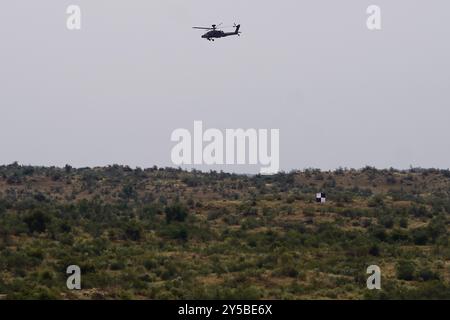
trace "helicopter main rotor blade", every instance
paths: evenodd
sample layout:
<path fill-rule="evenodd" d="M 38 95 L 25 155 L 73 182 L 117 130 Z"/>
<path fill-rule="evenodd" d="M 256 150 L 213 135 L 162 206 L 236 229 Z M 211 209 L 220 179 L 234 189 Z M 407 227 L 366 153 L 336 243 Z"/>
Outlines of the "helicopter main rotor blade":
<path fill-rule="evenodd" d="M 193 27 L 193 29 L 209 30 L 212 30 L 214 28 L 202 27 Z"/>
<path fill-rule="evenodd" d="M 230 29 L 238 27 L 237 26 L 237 24 L 233 24 L 235 25 L 229 25 L 223 26 L 219 29 Z"/>

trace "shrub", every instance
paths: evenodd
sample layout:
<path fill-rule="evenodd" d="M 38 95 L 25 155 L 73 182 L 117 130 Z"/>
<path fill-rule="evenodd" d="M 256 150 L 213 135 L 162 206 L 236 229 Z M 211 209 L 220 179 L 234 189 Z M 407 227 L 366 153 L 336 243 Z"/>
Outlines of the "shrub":
<path fill-rule="evenodd" d="M 28 227 L 30 233 L 36 232 L 41 233 L 45 232 L 47 227 L 51 220 L 50 216 L 47 214 L 41 211 L 34 211 L 34 212 L 28 215 L 24 218 L 24 221 Z"/>
<path fill-rule="evenodd" d="M 123 270 L 125 267 L 125 263 L 122 261 L 113 261 L 110 266 L 110 269 L 113 270 L 117 271 L 118 270 Z"/>
<path fill-rule="evenodd" d="M 172 224 L 161 230 L 161 235 L 169 238 L 175 240 L 187 241 L 188 239 L 188 232 L 187 228 L 183 225 L 177 224 Z"/>
<path fill-rule="evenodd" d="M 141 238 L 142 231 L 142 227 L 139 225 L 135 223 L 128 223 L 125 227 L 124 234 L 126 239 L 134 241 L 139 241 Z"/>
<path fill-rule="evenodd" d="M 415 278 L 416 274 L 415 266 L 412 262 L 408 261 L 402 261 L 397 264 L 396 271 L 398 280 L 412 281 Z"/>
<path fill-rule="evenodd" d="M 381 226 L 371 226 L 369 229 L 372 236 L 381 241 L 386 241 L 387 237 L 387 234 L 385 229 Z"/>
<path fill-rule="evenodd" d="M 424 228 L 418 228 L 414 230 L 413 230 L 412 234 L 413 240 L 416 245 L 426 245 L 428 242 L 428 234 L 426 229 Z"/>
<path fill-rule="evenodd" d="M 428 215 L 428 211 L 426 207 L 422 205 L 421 206 L 413 205 L 409 210 L 411 215 L 415 216 L 416 217 L 425 217 Z"/>
<path fill-rule="evenodd" d="M 384 201 L 382 196 L 380 195 L 375 195 L 377 196 L 373 196 L 368 202 L 368 206 L 371 207 L 380 207 L 384 206 Z"/>
<path fill-rule="evenodd" d="M 373 256 L 379 256 L 380 254 L 380 249 L 378 245 L 375 244 L 373 245 L 369 248 L 369 254 Z"/>
<path fill-rule="evenodd" d="M 210 220 L 215 220 L 223 216 L 228 213 L 228 212 L 227 208 L 216 208 L 218 209 L 213 209 L 208 212 L 207 219 Z"/>
<path fill-rule="evenodd" d="M 380 217 L 379 217 L 378 221 L 381 226 L 382 224 L 385 228 L 390 229 L 394 226 L 394 220 L 392 216 L 390 215 L 384 215 Z"/>
<path fill-rule="evenodd" d="M 427 268 L 424 268 L 419 271 L 418 275 L 421 280 L 425 281 L 440 280 L 440 278 L 439 274 Z"/>
<path fill-rule="evenodd" d="M 166 207 L 165 211 L 166 215 L 166 223 L 170 223 L 174 221 L 183 222 L 185 221 L 188 215 L 188 210 L 180 203 L 178 202 L 170 206 Z"/>
<path fill-rule="evenodd" d="M 406 217 L 402 217 L 399 221 L 399 226 L 402 228 L 408 228 L 408 219 Z"/>

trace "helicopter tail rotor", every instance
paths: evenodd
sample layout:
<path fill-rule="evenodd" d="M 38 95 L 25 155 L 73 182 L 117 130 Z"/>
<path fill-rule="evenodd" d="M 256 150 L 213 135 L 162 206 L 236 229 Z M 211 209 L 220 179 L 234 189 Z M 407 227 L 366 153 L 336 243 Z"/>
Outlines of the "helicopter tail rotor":
<path fill-rule="evenodd" d="M 234 27 L 236 28 L 235 33 L 236 34 L 239 36 L 240 36 L 240 32 L 239 32 L 241 25 L 240 24 L 236 25 L 235 23 Z"/>

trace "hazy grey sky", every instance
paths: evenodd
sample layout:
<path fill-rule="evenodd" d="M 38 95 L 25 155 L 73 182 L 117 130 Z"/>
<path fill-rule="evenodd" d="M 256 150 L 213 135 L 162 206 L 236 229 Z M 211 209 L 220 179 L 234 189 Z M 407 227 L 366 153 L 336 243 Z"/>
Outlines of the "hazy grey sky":
<path fill-rule="evenodd" d="M 192 130 L 194 120 L 202 120 L 206 128 L 280 128 L 280 160 L 282 169 L 313 167 L 323 168 L 375 166 L 405 168 L 415 166 L 448 168 L 450 156 L 450 2 L 446 0 L 339 0 L 287 0 L 277 1 L 255 0 L 194 0 L 4 0 L 0 12 L 0 164 L 18 161 L 23 164 L 93 166 L 117 163 L 146 167 L 154 165 L 171 166 L 170 151 L 174 145 L 170 140 L 171 132 L 178 127 Z M 190 29 L 195 25 L 208 25 L 221 22 L 225 24 L 242 23 L 242 37 L 221 39 L 213 44 L 200 38 L 202 32 Z M 366 27 L 366 8 L 373 3 L 382 8 L 382 31 L 371 32 Z M 82 10 L 82 31 L 66 30 L 66 7 L 71 4 L 80 5 Z M 246 166 L 242 171 L 254 171 Z"/>

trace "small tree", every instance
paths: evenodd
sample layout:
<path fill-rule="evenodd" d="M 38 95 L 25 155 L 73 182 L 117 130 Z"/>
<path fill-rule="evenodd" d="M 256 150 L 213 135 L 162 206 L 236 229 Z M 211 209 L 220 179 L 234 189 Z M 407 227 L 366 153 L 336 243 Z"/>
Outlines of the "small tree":
<path fill-rule="evenodd" d="M 51 219 L 48 215 L 41 211 L 34 211 L 34 212 L 30 214 L 24 218 L 24 221 L 27 225 L 30 233 L 36 232 L 41 233 L 45 232 L 48 225 Z"/>
<path fill-rule="evenodd" d="M 402 228 L 408 228 L 408 218 L 406 217 L 402 217 L 399 222 L 399 226 Z"/>
<path fill-rule="evenodd" d="M 125 230 L 124 229 L 126 239 L 128 239 L 134 241 L 139 241 L 141 238 L 142 230 L 141 226 L 135 223 L 130 223 L 126 225 Z"/>
<path fill-rule="evenodd" d="M 397 264 L 396 273 L 397 271 L 397 278 L 400 280 L 411 281 L 415 279 L 416 273 L 415 266 L 412 262 L 408 261 L 402 261 Z"/>
<path fill-rule="evenodd" d="M 188 210 L 180 203 L 178 202 L 170 206 L 166 207 L 165 211 L 166 215 L 166 221 L 167 223 L 171 223 L 173 221 L 184 222 L 186 219 L 188 214 Z"/>

